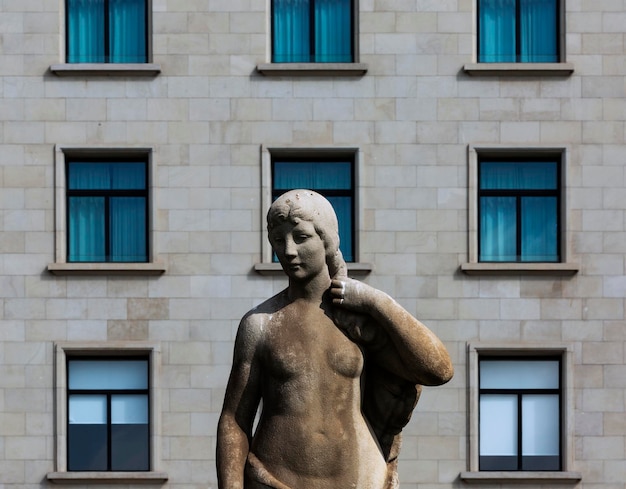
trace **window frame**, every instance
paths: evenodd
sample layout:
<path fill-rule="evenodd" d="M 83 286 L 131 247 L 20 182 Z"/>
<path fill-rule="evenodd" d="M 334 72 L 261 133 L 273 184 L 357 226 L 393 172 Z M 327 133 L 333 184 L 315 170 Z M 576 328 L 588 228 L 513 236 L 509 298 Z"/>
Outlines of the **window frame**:
<path fill-rule="evenodd" d="M 130 63 L 121 63 L 106 61 L 110 56 L 110 33 L 109 29 L 110 23 L 110 11 L 109 6 L 111 0 L 103 0 L 104 20 L 103 32 L 104 36 L 104 57 L 105 61 L 93 64 L 142 64 L 147 63 L 150 58 L 149 53 L 150 53 L 149 42 L 150 37 L 149 32 L 149 13 L 151 9 L 150 0 L 142 0 L 144 4 L 143 7 L 144 12 L 145 32 L 144 39 L 145 47 L 144 60 L 140 62 Z M 70 34 L 70 23 L 69 19 L 70 15 L 70 8 L 69 4 L 70 0 L 64 0 L 65 28 L 65 59 L 68 60 L 70 56 L 69 49 L 70 44 L 69 40 Z M 67 62 L 71 64 L 84 64 L 78 61 Z"/>
<path fill-rule="evenodd" d="M 112 397 L 116 395 L 122 395 L 136 394 L 147 396 L 148 402 L 148 441 L 147 445 L 148 465 L 150 464 L 150 455 L 151 449 L 149 439 L 149 433 L 152 422 L 150 410 L 150 377 L 149 373 L 151 369 L 149 356 L 144 355 L 130 355 L 121 357 L 117 357 L 85 355 L 74 355 L 66 356 L 67 388 L 67 412 L 70 413 L 70 401 L 72 396 L 91 395 L 96 395 L 105 396 L 107 409 L 106 430 L 107 467 L 106 472 L 123 472 L 126 470 L 116 470 L 112 468 L 113 461 L 112 430 Z M 124 360 L 141 361 L 146 363 L 146 387 L 141 389 L 78 389 L 70 387 L 70 375 L 73 368 L 71 364 L 74 361 L 101 361 L 114 362 L 117 360 Z M 70 428 L 72 423 L 68 414 L 67 425 L 68 441 L 66 445 L 67 451 L 68 471 L 75 472 L 81 472 L 92 471 L 85 469 L 70 469 L 69 467 L 71 460 L 71 451 Z M 150 466 L 146 469 L 134 469 L 133 472 L 149 472 Z"/>
<path fill-rule="evenodd" d="M 526 157 L 519 156 L 513 157 L 499 157 L 492 155 L 479 156 L 477 172 L 478 172 L 478 220 L 479 224 L 478 233 L 479 263 L 560 263 L 562 251 L 561 242 L 561 206 L 562 186 L 561 167 L 559 155 L 547 155 L 541 156 L 537 155 Z M 480 203 L 482 197 L 509 197 L 515 199 L 516 215 L 515 225 L 516 229 L 516 260 L 481 260 L 480 255 L 481 246 L 483 238 L 480 225 L 483 212 L 483 207 Z M 522 201 L 526 197 L 553 197 L 557 199 L 557 210 L 556 214 L 557 228 L 555 237 L 557 250 L 556 255 L 556 260 L 550 261 L 522 260 L 522 244 L 523 240 L 522 225 L 523 220 Z M 500 162 L 508 164 L 535 163 L 550 163 L 555 165 L 557 184 L 555 189 L 543 189 L 539 190 L 526 188 L 512 189 L 484 189 L 480 183 L 483 170 L 483 164 L 492 162 Z"/>
<path fill-rule="evenodd" d="M 460 265 L 461 271 L 467 274 L 492 274 L 503 275 L 510 274 L 571 275 L 578 273 L 579 265 L 573 260 L 571 250 L 571 233 L 569 220 L 568 199 L 568 163 L 571 152 L 569 146 L 537 145 L 525 147 L 506 145 L 477 145 L 469 144 L 468 149 L 468 260 Z M 560 163 L 560 177 L 561 199 L 559 204 L 560 236 L 559 262 L 480 262 L 478 242 L 479 224 L 478 208 L 479 182 L 478 177 L 479 159 L 485 157 L 495 157 L 503 159 L 526 158 L 539 158 L 552 157 L 557 159 Z"/>
<path fill-rule="evenodd" d="M 54 345 L 54 369 L 55 433 L 55 463 L 54 472 L 49 472 L 46 477 L 48 481 L 60 483 L 81 483 L 85 484 L 118 483 L 148 483 L 161 484 L 168 480 L 168 474 L 161 470 L 161 436 L 162 431 L 160 411 L 161 401 L 160 376 L 161 364 L 161 348 L 159 343 L 147 342 L 121 341 L 117 342 L 59 342 Z M 68 372 L 68 358 L 91 358 L 106 359 L 117 358 L 121 359 L 142 357 L 148 359 L 149 411 L 149 454 L 150 465 L 148 471 L 68 471 L 68 407 L 69 397 Z"/>
<path fill-rule="evenodd" d="M 557 60 L 550 62 L 542 62 L 532 61 L 528 62 L 520 61 L 521 53 L 521 32 L 522 16 L 520 2 L 523 0 L 513 0 L 515 3 L 515 56 L 516 60 L 503 63 L 513 63 L 518 64 L 533 63 L 537 64 L 558 63 L 562 60 L 562 50 L 561 46 L 563 42 L 561 34 L 562 28 L 562 22 L 561 13 L 562 9 L 561 4 L 562 0 L 554 0 L 556 13 L 555 18 L 555 43 Z M 481 45 L 480 29 L 481 21 L 481 6 L 482 0 L 476 0 L 477 24 L 477 59 L 478 63 L 494 63 L 492 62 L 484 61 L 480 59 Z"/>
<path fill-rule="evenodd" d="M 573 374 L 574 348 L 571 344 L 556 342 L 533 343 L 527 342 L 522 346 L 518 343 L 467 343 L 468 393 L 469 455 L 468 460 L 469 470 L 460 473 L 460 479 L 468 484 L 515 483 L 529 484 L 548 483 L 556 483 L 577 484 L 582 478 L 581 473 L 573 470 L 574 464 L 574 385 Z M 481 471 L 479 461 L 479 404 L 480 400 L 479 387 L 479 360 L 487 357 L 495 357 L 512 359 L 521 358 L 561 358 L 561 376 L 560 380 L 562 394 L 561 413 L 561 471 Z"/>
<path fill-rule="evenodd" d="M 360 204 L 361 200 L 360 174 L 359 170 L 363 163 L 363 155 L 361 149 L 353 146 L 343 147 L 332 147 L 322 146 L 305 147 L 297 146 L 275 147 L 262 146 L 261 151 L 262 184 L 261 225 L 261 262 L 254 265 L 255 271 L 262 275 L 279 275 L 283 273 L 279 263 L 273 262 L 273 253 L 267 237 L 267 230 L 266 217 L 272 202 L 273 188 L 273 160 L 287 158 L 306 159 L 316 161 L 327 161 L 336 158 L 352 159 L 353 163 L 353 233 L 352 237 L 354 254 L 354 261 L 347 263 L 348 269 L 352 274 L 366 274 L 372 272 L 372 264 L 360 262 L 359 232 L 363 227 L 363 212 Z"/>
<path fill-rule="evenodd" d="M 165 273 L 167 268 L 158 255 L 157 234 L 155 229 L 156 217 L 156 165 L 155 156 L 152 148 L 142 146 L 118 148 L 114 148 L 107 146 L 92 146 L 88 147 L 64 145 L 58 144 L 55 148 L 55 262 L 48 264 L 47 270 L 56 275 L 87 275 L 110 274 L 133 275 L 159 275 Z M 121 159 L 135 157 L 145 158 L 148 171 L 147 189 L 148 193 L 147 205 L 148 211 L 148 262 L 68 262 L 68 250 L 67 242 L 68 231 L 67 196 L 66 160 L 74 158 L 110 158 Z"/>
<path fill-rule="evenodd" d="M 69 263 L 144 263 L 149 261 L 150 252 L 149 213 L 149 183 L 150 179 L 148 159 L 148 155 L 141 155 L 137 154 L 124 157 L 83 157 L 76 155 L 70 155 L 65 159 L 66 169 L 66 220 L 68 224 L 67 241 L 67 258 Z M 146 260 L 140 261 L 115 261 L 111 259 L 111 241 L 110 202 L 117 197 L 140 197 L 145 200 L 144 215 L 145 223 L 144 227 Z M 73 259 L 69 252 L 71 239 L 69 228 L 71 219 L 70 200 L 74 197 L 100 197 L 104 199 L 104 238 L 105 260 L 99 261 L 86 261 Z M 145 189 L 70 189 L 70 167 L 71 163 L 109 163 L 113 164 L 140 163 L 144 165 Z"/>
<path fill-rule="evenodd" d="M 315 50 L 316 42 L 315 30 L 316 24 L 315 9 L 315 5 L 318 0 L 309 0 L 308 25 L 309 23 L 309 60 L 305 61 L 282 61 L 277 63 L 303 63 L 326 64 L 326 62 L 314 61 L 316 54 Z M 343 63 L 352 63 L 356 60 L 355 53 L 356 46 L 355 33 L 356 28 L 355 21 L 355 15 L 357 0 L 348 0 L 350 3 L 351 20 L 350 37 L 350 42 L 351 60 Z M 275 50 L 276 38 L 275 34 L 277 30 L 275 26 L 275 4 L 276 0 L 270 0 L 270 35 L 271 49 L 270 51 L 272 63 L 276 63 L 275 58 Z"/>
<path fill-rule="evenodd" d="M 479 379 L 478 393 L 479 399 L 478 405 L 479 417 L 479 471 L 505 471 L 509 469 L 483 467 L 488 461 L 483 462 L 482 447 L 482 441 L 480 437 L 480 414 L 482 407 L 482 400 L 484 395 L 505 394 L 516 397 L 517 413 L 517 440 L 516 471 L 538 471 L 535 469 L 524 469 L 523 438 L 523 416 L 522 407 L 524 397 L 528 395 L 558 395 L 559 418 L 558 423 L 559 437 L 558 469 L 548 469 L 544 471 L 557 472 L 562 471 L 563 436 L 562 429 L 563 396 L 562 383 L 563 374 L 562 369 L 562 355 L 518 356 L 512 356 L 480 355 L 478 359 Z M 547 360 L 547 361 L 558 361 L 558 385 L 557 389 L 537 388 L 512 388 L 508 389 L 498 388 L 485 388 L 480 382 L 480 371 L 484 362 L 497 361 L 511 361 L 527 363 Z"/>

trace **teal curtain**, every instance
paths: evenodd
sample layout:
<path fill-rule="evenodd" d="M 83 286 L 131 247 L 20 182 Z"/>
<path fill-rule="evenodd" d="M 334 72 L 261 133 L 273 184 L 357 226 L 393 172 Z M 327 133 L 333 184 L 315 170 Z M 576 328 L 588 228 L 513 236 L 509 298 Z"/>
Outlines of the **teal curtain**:
<path fill-rule="evenodd" d="M 516 48 L 515 44 L 516 30 L 515 0 L 480 0 L 479 7 L 479 62 L 516 62 Z"/>
<path fill-rule="evenodd" d="M 67 59 L 68 63 L 105 63 L 105 15 L 104 0 L 67 0 L 67 48 L 68 54 Z"/>
<path fill-rule="evenodd" d="M 109 15 L 110 63 L 142 63 L 146 61 L 146 35 L 145 0 L 109 0 Z"/>
<path fill-rule="evenodd" d="M 145 163 L 140 162 L 116 163 L 94 162 L 69 162 L 68 170 L 68 261 L 73 262 L 147 262 L 147 207 Z M 120 195 L 129 192 L 139 195 Z"/>
<path fill-rule="evenodd" d="M 325 196 L 332 205 L 337 215 L 339 226 L 340 248 L 346 261 L 354 261 L 353 240 L 353 203 L 352 163 L 343 161 L 331 162 L 295 162 L 280 161 L 274 163 L 273 174 L 274 181 L 273 188 L 275 197 L 289 190 L 299 188 L 314 190 Z"/>
<path fill-rule="evenodd" d="M 147 24 L 146 11 L 146 0 L 67 0 L 67 63 L 143 63 L 147 61 L 146 28 Z"/>
<path fill-rule="evenodd" d="M 558 62 L 557 43 L 557 9 L 556 0 L 520 0 L 520 27 L 521 33 L 520 40 L 520 62 Z"/>
<path fill-rule="evenodd" d="M 478 58 L 479 62 L 558 62 L 558 9 L 557 0 L 479 0 L 479 17 L 478 21 L 479 51 Z"/>
<path fill-rule="evenodd" d="M 555 262 L 559 259 L 558 246 L 558 175 L 556 162 L 481 162 L 480 167 L 479 191 L 481 195 L 479 199 L 480 214 L 479 227 L 479 260 L 487 262 Z"/>
<path fill-rule="evenodd" d="M 273 62 L 279 63 L 298 62 L 349 62 L 353 61 L 352 50 L 352 9 L 351 0 L 273 0 L 272 9 Z"/>

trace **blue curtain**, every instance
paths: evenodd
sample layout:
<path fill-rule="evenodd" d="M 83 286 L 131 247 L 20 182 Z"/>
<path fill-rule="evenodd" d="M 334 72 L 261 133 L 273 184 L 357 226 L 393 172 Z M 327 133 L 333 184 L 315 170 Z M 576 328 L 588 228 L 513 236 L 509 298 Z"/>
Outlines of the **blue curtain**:
<path fill-rule="evenodd" d="M 556 0 L 480 0 L 479 7 L 479 62 L 558 62 L 557 41 L 558 32 L 557 5 Z M 516 11 L 516 2 L 519 2 L 519 15 Z M 519 47 L 516 38 L 519 33 Z"/>
<path fill-rule="evenodd" d="M 310 42 L 309 19 L 310 5 L 309 0 L 274 0 L 273 5 L 273 61 L 277 63 L 292 62 L 306 62 L 310 61 Z"/>
<path fill-rule="evenodd" d="M 553 262 L 558 261 L 558 199 L 555 194 L 558 189 L 557 162 L 480 162 L 480 190 L 505 191 L 513 195 L 484 195 L 479 198 L 480 214 L 479 231 L 480 235 L 479 260 L 490 262 Z M 528 191 L 551 191 L 552 195 L 524 195 Z M 518 239 L 518 228 L 520 235 Z"/>
<path fill-rule="evenodd" d="M 479 62 L 516 62 L 516 48 L 515 44 L 516 28 L 515 0 L 480 0 L 479 7 Z"/>
<path fill-rule="evenodd" d="M 145 0 L 67 0 L 67 50 L 69 63 L 142 63 L 147 61 L 146 30 L 146 5 Z M 108 22 L 108 45 L 105 44 L 105 29 Z"/>
<path fill-rule="evenodd" d="M 274 180 L 273 189 L 279 194 L 291 189 L 300 188 L 314 190 L 324 194 L 324 191 L 343 191 L 344 195 L 326 195 L 337 215 L 339 225 L 340 247 L 346 261 L 354 261 L 353 246 L 353 230 L 352 163 L 339 161 L 337 162 L 274 162 Z"/>
<path fill-rule="evenodd" d="M 273 62 L 352 62 L 352 11 L 351 0 L 273 0 Z"/>
<path fill-rule="evenodd" d="M 145 0 L 109 0 L 109 16 L 110 62 L 115 63 L 142 63 L 146 61 L 146 37 Z"/>
<path fill-rule="evenodd" d="M 140 162 L 118 163 L 92 162 L 71 162 L 68 166 L 68 191 L 76 190 L 91 191 L 89 196 L 69 196 L 68 201 L 68 259 L 72 262 L 147 262 L 147 227 L 146 216 L 147 202 L 145 196 L 115 196 L 115 190 L 146 190 L 145 164 Z"/>
<path fill-rule="evenodd" d="M 556 0 L 520 0 L 520 27 L 521 31 L 520 62 L 558 62 L 557 43 L 557 13 Z"/>
<path fill-rule="evenodd" d="M 352 62 L 352 24 L 351 0 L 315 0 L 315 62 Z"/>
<path fill-rule="evenodd" d="M 105 15 L 104 0 L 67 0 L 67 47 L 68 55 L 67 62 L 72 63 L 105 63 L 105 50 L 104 39 Z"/>

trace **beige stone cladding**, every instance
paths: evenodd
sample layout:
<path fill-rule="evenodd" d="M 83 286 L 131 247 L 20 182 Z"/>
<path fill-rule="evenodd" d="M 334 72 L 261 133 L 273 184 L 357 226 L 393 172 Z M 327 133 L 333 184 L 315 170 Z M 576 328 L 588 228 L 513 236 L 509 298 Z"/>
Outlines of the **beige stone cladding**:
<path fill-rule="evenodd" d="M 466 487 L 518 487 L 519 479 L 541 488 L 623 489 L 626 478 L 626 33 L 626 4 L 619 0 L 560 0 L 559 63 L 479 63 L 477 56 L 477 0 L 356 0 L 355 61 L 347 66 L 275 66 L 271 62 L 271 0 L 148 0 L 149 63 L 121 66 L 66 64 L 65 0 L 1 0 L 0 13 L 0 485 L 5 489 L 33 489 L 54 484 L 124 483 L 126 487 L 216 488 L 215 455 L 216 425 L 229 372 L 235 331 L 241 315 L 287 285 L 268 260 L 263 211 L 271 201 L 270 150 L 309 150 L 316 155 L 339 149 L 355 152 L 356 258 L 350 274 L 388 292 L 432 329 L 448 346 L 457 373 L 444 387 L 426 388 L 405 433 L 399 468 L 402 489 L 448 489 Z M 564 388 L 562 452 L 568 463 L 556 474 L 485 473 L 476 470 L 477 451 L 471 352 L 535 355 L 547 349 L 571 362 Z M 63 435 L 67 432 L 63 385 L 57 374 L 60 351 L 69 356 L 159 354 L 151 366 L 159 381 L 152 384 L 151 467 L 147 474 L 66 472 Z M 477 176 L 471 158 L 500 155 L 560 155 L 560 263 L 524 265 L 484 264 L 477 259 Z M 138 265 L 68 264 L 64 166 L 67 156 L 145 155 L 149 160 L 149 261 Z"/>

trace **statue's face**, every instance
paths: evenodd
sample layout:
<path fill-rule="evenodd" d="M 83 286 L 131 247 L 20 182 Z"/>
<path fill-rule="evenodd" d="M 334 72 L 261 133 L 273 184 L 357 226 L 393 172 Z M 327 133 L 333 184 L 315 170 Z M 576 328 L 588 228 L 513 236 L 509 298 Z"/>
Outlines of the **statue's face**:
<path fill-rule="evenodd" d="M 273 249 L 282 267 L 290 278 L 298 280 L 310 279 L 326 270 L 325 249 L 324 243 L 311 222 L 299 219 L 294 221 L 286 220 L 272 229 L 269 235 L 269 239 Z"/>

